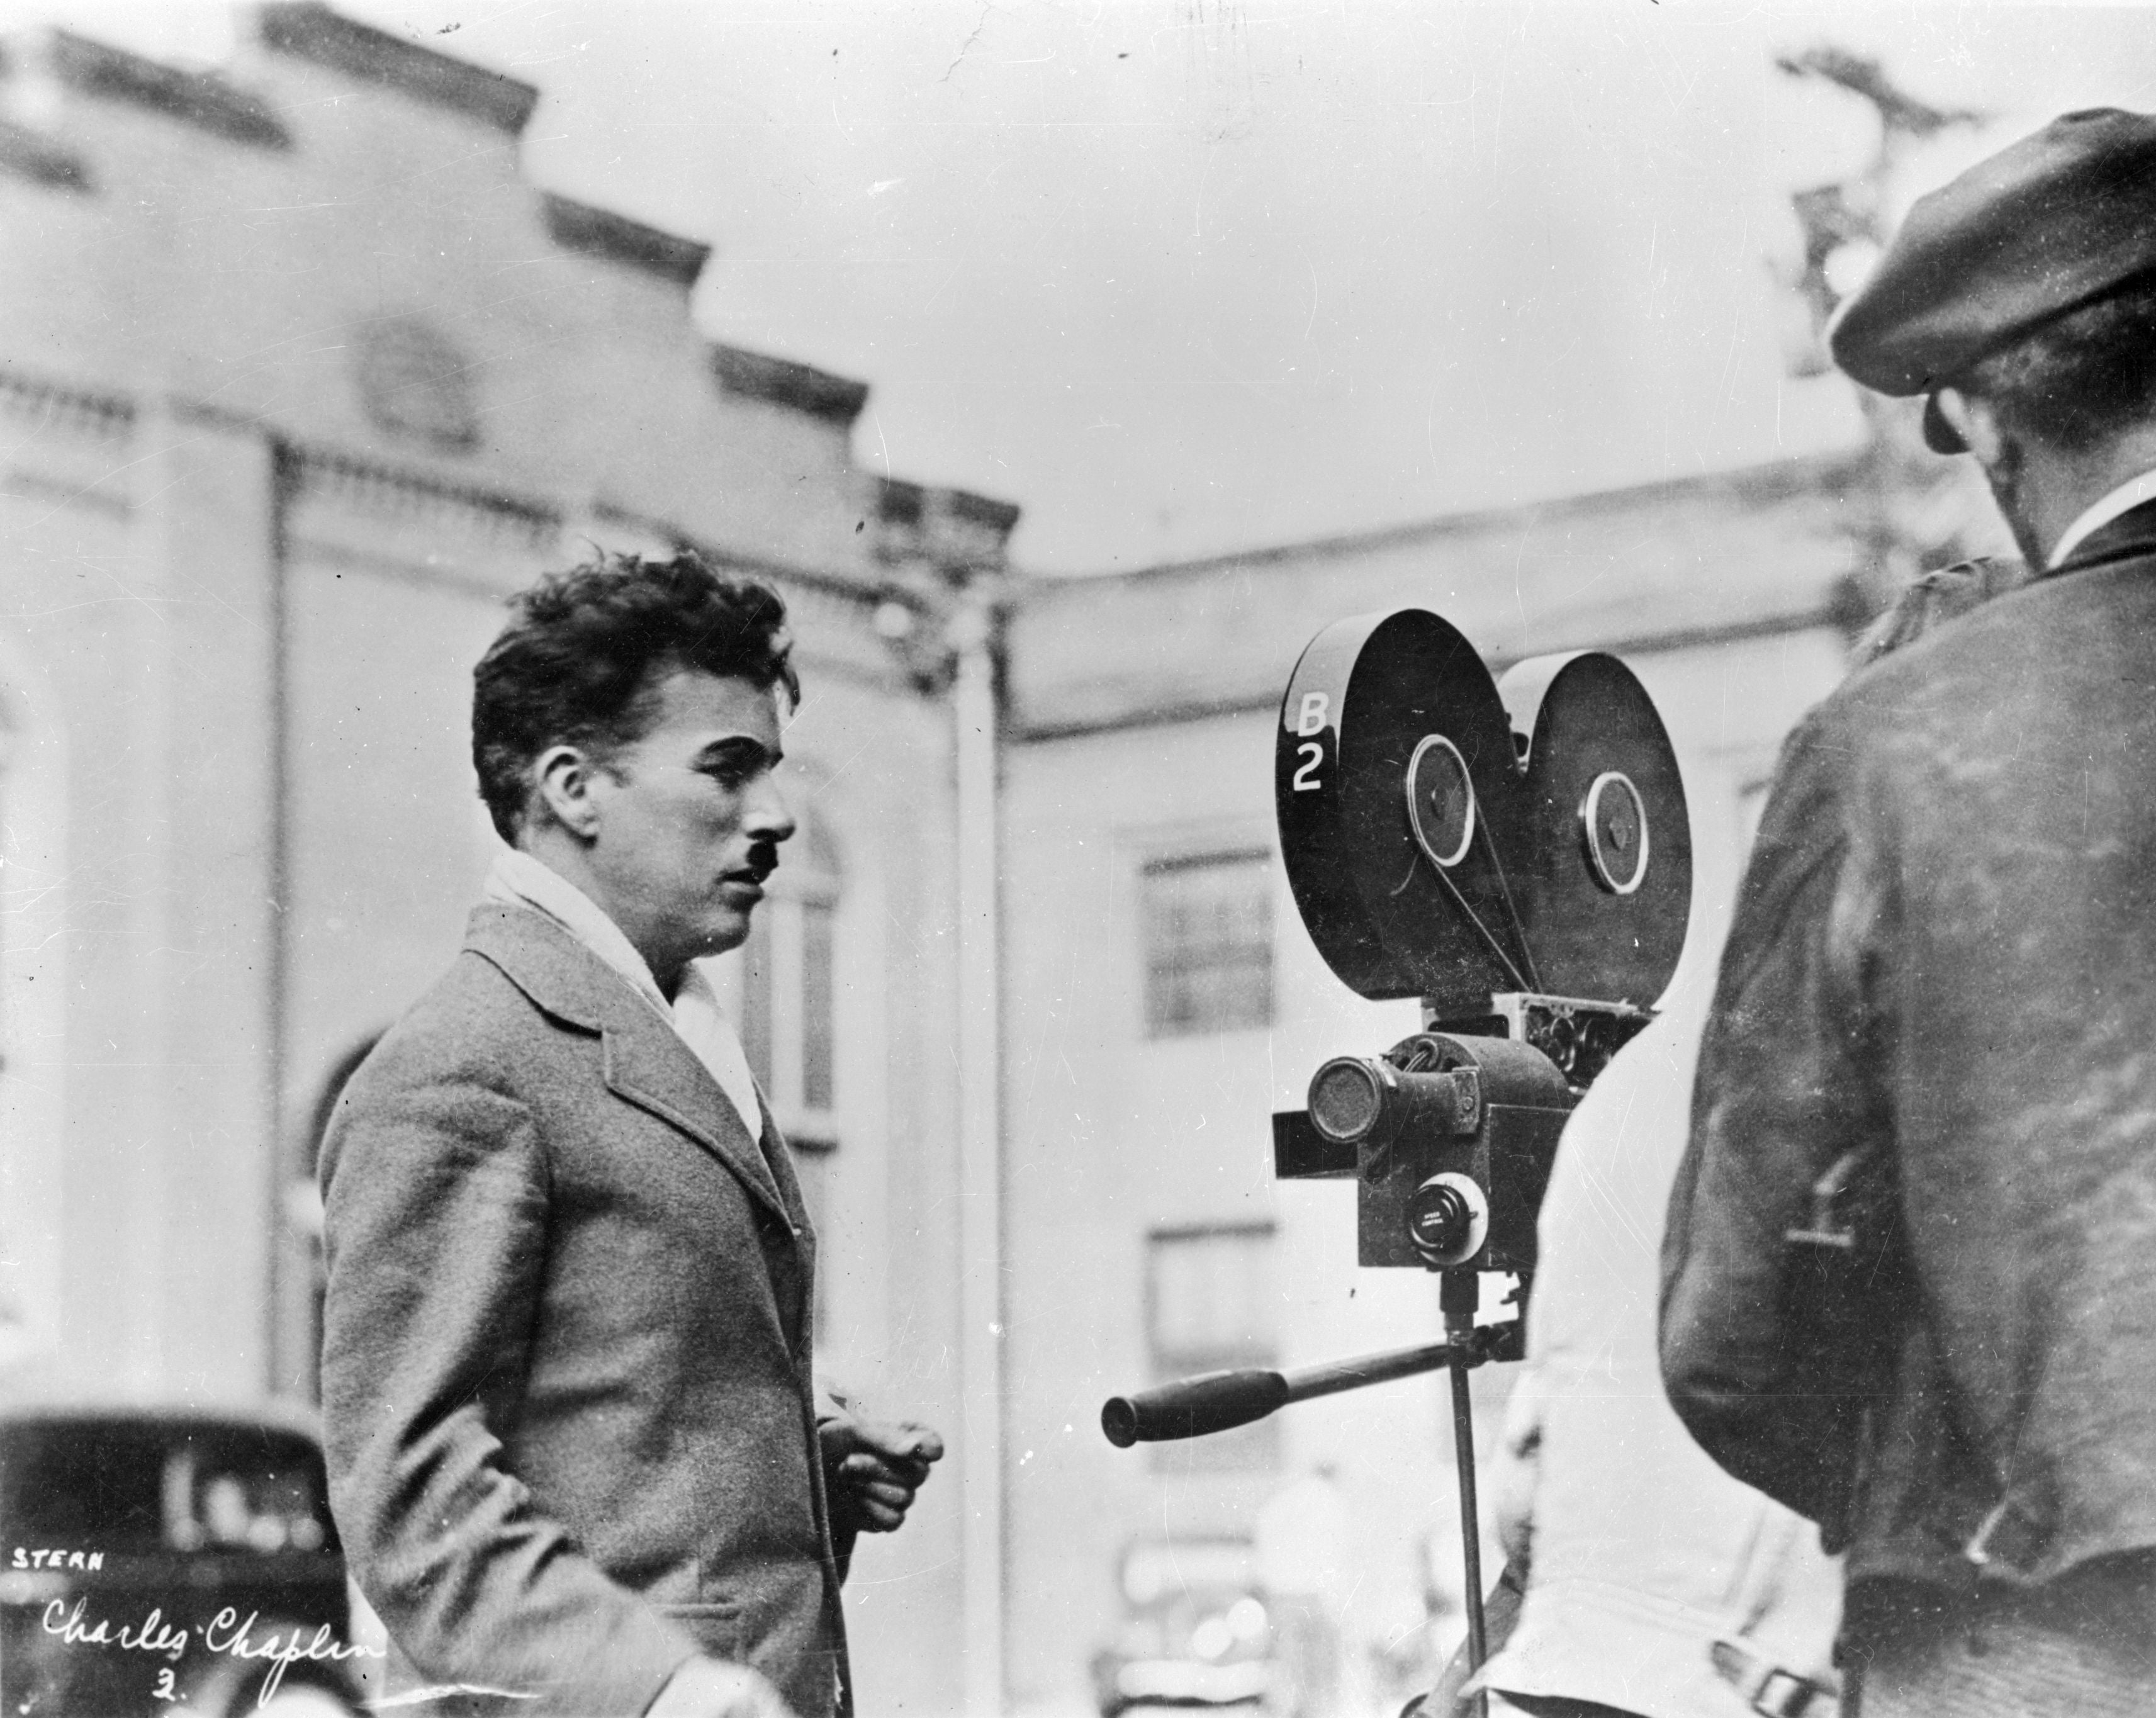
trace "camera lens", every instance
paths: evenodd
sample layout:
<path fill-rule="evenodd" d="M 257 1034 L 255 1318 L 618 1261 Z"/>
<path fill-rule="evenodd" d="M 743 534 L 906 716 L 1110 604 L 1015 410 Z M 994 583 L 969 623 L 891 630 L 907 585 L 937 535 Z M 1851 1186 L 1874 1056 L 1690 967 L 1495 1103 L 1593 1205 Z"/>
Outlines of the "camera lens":
<path fill-rule="evenodd" d="M 1307 1102 L 1309 1117 L 1318 1135 L 1338 1146 L 1358 1145 L 1373 1139 L 1383 1146 L 1400 1136 L 1422 1139 L 1473 1134 L 1481 1124 L 1479 1095 L 1471 1069 L 1402 1071 L 1391 1061 L 1342 1057 L 1324 1064 L 1312 1080 Z"/>
<path fill-rule="evenodd" d="M 1385 1091 L 1378 1070 L 1368 1061 L 1353 1058 L 1338 1058 L 1322 1065 L 1312 1080 L 1308 1095 L 1308 1108 L 1312 1121 L 1320 1134 L 1337 1143 L 1358 1143 L 1370 1135 L 1383 1114 Z"/>

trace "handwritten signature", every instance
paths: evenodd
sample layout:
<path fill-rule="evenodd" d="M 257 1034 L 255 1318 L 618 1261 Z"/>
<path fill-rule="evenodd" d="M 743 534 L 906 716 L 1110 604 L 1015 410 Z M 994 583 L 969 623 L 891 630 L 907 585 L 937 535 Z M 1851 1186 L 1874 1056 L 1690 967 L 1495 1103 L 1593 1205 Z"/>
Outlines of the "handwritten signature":
<path fill-rule="evenodd" d="M 201 1644 L 207 1651 L 244 1661 L 267 1663 L 270 1668 L 257 1697 L 258 1707 L 268 1704 L 292 1665 L 303 1663 L 341 1663 L 359 1656 L 387 1657 L 382 1649 L 339 1642 L 329 1624 L 319 1625 L 310 1638 L 297 1625 L 284 1633 L 271 1631 L 257 1641 L 251 1633 L 259 1620 L 259 1613 L 250 1612 L 243 1621 L 234 1607 L 224 1607 L 200 1631 Z M 192 1631 L 165 1622 L 161 1608 L 154 1608 L 139 1624 L 115 1627 L 110 1618 L 86 1618 L 86 1600 L 78 1598 L 70 1611 L 64 1600 L 54 1599 L 45 1607 L 41 1621 L 45 1633 L 58 1636 L 64 1644 L 146 1653 L 177 1664 L 188 1649 Z"/>

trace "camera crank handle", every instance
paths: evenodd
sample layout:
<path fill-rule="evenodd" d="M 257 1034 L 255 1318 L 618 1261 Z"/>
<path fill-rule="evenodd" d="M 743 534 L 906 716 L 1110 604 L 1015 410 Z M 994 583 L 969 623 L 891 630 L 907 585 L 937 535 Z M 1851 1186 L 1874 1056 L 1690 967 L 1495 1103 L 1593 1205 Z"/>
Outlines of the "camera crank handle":
<path fill-rule="evenodd" d="M 1126 1449 L 1140 1441 L 1167 1441 L 1208 1434 L 1254 1422 L 1290 1403 L 1444 1367 L 1452 1361 L 1454 1344 L 1439 1343 L 1332 1362 L 1286 1373 L 1260 1368 L 1208 1373 L 1107 1401 L 1101 1410 L 1102 1431 L 1112 1444 Z M 1470 1344 L 1464 1364 L 1478 1365 L 1484 1356 L 1480 1342 Z"/>
<path fill-rule="evenodd" d="M 1111 1443 L 1122 1449 L 1142 1441 L 1165 1441 L 1198 1437 L 1249 1423 L 1268 1416 L 1289 1400 L 1287 1381 L 1277 1372 L 1248 1369 L 1206 1374 L 1106 1401 L 1101 1410 L 1101 1428 Z"/>

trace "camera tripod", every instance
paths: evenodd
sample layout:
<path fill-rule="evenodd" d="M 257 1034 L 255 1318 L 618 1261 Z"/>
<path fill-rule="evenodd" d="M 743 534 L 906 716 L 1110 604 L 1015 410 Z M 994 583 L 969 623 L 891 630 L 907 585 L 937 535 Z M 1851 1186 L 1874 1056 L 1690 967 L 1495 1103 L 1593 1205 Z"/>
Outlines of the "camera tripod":
<path fill-rule="evenodd" d="M 1261 1369 L 1232 1370 L 1206 1374 L 1106 1401 L 1101 1410 L 1102 1429 L 1117 1448 L 1206 1435 L 1255 1422 L 1291 1403 L 1441 1369 L 1450 1374 L 1453 1438 L 1460 1515 L 1467 1653 L 1471 1671 L 1479 1672 L 1487 1655 L 1470 1373 L 1490 1358 L 1509 1327 L 1476 1325 L 1481 1279 L 1473 1269 L 1450 1269 L 1440 1273 L 1440 1306 L 1446 1335 L 1444 1341 L 1353 1358 L 1287 1372 Z M 1473 1718 L 1486 1718 L 1487 1700 L 1480 1691 L 1468 1698 Z"/>

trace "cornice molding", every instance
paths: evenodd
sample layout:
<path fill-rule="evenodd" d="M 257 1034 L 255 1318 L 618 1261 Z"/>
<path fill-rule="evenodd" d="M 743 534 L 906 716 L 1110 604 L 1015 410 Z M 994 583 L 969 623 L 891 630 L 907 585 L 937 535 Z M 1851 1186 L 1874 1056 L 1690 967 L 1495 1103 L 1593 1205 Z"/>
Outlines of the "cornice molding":
<path fill-rule="evenodd" d="M 685 288 L 693 285 L 710 253 L 711 246 L 635 221 L 614 212 L 550 192 L 541 193 L 548 234 L 562 247 L 648 270 Z"/>
<path fill-rule="evenodd" d="M 290 56 L 309 60 L 468 115 L 512 136 L 520 136 L 539 99 L 536 87 L 346 18 L 312 0 L 274 0 L 258 13 L 258 35 L 264 46 Z"/>
<path fill-rule="evenodd" d="M 711 367 L 722 389 L 729 393 L 796 410 L 842 428 L 850 428 L 867 401 L 869 386 L 802 363 L 716 343 L 711 349 Z"/>
<path fill-rule="evenodd" d="M 136 402 L 128 395 L 73 384 L 21 371 L 10 365 L 0 362 L 0 410 L 42 425 L 98 438 L 124 437 L 131 432 L 138 414 Z"/>
<path fill-rule="evenodd" d="M 65 86 L 93 96 L 129 102 L 240 144 L 273 149 L 289 149 L 293 141 L 287 128 L 265 100 L 213 74 L 170 65 L 65 30 L 55 29 L 50 38 L 49 64 L 54 75 Z"/>
<path fill-rule="evenodd" d="M 88 167 L 80 156 L 31 130 L 0 119 L 0 171 L 50 188 L 78 192 L 89 192 L 94 188 Z"/>
<path fill-rule="evenodd" d="M 1861 453 L 1845 450 L 1779 459 L 1758 465 L 1668 478 L 1636 485 L 1561 495 L 1538 501 L 1469 510 L 1335 536 L 1259 546 L 1181 560 L 1044 577 L 1038 581 L 1044 591 L 1084 586 L 1098 591 L 1116 582 L 1157 585 L 1182 578 L 1201 582 L 1223 572 L 1294 563 L 1351 562 L 1385 550 L 1488 535 L 1505 529 L 1559 526 L 1573 520 L 1600 521 L 1626 513 L 1655 514 L 1674 504 L 1722 502 L 1743 510 L 1808 496 L 1840 494 L 1851 483 L 1863 460 Z"/>

